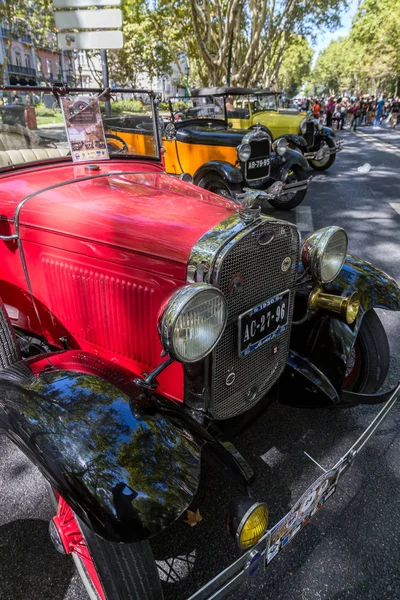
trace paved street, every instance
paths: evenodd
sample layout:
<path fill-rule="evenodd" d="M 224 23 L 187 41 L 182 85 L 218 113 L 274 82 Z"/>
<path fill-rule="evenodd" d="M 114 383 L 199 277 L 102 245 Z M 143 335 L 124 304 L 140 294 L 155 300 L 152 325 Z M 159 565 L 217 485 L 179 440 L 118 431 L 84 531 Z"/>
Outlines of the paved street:
<path fill-rule="evenodd" d="M 328 504 L 260 577 L 248 580 L 231 595 L 234 599 L 325 600 L 363 599 L 374 600 L 399 599 L 400 575 L 398 560 L 400 553 L 400 405 L 364 449 Z M 349 251 L 375 263 L 400 281 L 400 157 L 399 132 L 362 129 L 357 135 L 344 132 L 345 148 L 328 173 L 315 173 L 304 204 L 290 214 L 279 213 L 271 208 L 271 213 L 296 222 L 304 237 L 313 229 L 332 224 L 343 226 L 349 234 Z M 0 600 L 84 600 L 85 594 L 70 560 L 57 554 L 47 536 L 48 521 L 52 513 L 42 477 L 4 436 L 0 434 Z M 277 522 L 288 510 L 301 493 L 321 472 L 305 455 L 305 450 L 325 467 L 332 465 L 347 449 L 377 411 L 378 407 L 364 407 L 339 411 L 297 409 L 275 405 L 257 424 L 237 441 L 237 446 L 258 474 L 255 489 L 258 496 L 269 503 L 271 524 Z M 180 600 L 188 596 L 235 558 L 234 544 L 224 530 L 225 507 L 234 490 L 206 467 L 207 485 L 201 488 L 194 508 L 199 508 L 204 519 L 193 529 L 181 521 L 163 535 L 153 547 L 162 574 L 166 599 Z M 379 312 L 387 328 L 392 348 L 392 366 L 389 385 L 400 379 L 399 314 Z M 367 163 L 371 166 L 368 172 L 357 171 Z"/>

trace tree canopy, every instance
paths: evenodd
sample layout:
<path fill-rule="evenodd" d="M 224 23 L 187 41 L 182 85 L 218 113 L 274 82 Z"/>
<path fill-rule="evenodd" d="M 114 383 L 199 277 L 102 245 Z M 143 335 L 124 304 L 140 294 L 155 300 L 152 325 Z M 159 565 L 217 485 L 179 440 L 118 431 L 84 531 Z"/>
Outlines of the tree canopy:
<path fill-rule="evenodd" d="M 400 3 L 396 0 L 363 0 L 353 20 L 351 31 L 348 36 L 331 43 L 318 58 L 310 79 L 312 85 L 311 92 L 317 94 L 337 93 L 342 94 L 346 90 L 353 95 L 386 92 L 391 94 L 400 92 L 399 80 L 400 76 Z"/>

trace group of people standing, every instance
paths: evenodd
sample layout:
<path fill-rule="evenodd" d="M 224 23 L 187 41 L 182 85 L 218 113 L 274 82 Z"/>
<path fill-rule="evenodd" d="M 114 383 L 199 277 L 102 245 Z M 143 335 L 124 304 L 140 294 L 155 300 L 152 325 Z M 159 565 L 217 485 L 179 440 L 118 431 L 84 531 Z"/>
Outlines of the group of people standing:
<path fill-rule="evenodd" d="M 381 122 L 384 118 L 388 118 L 389 123 L 392 127 L 396 127 L 398 121 L 400 109 L 400 101 L 398 96 L 389 102 L 384 94 L 377 100 L 373 95 L 368 97 L 351 99 L 347 98 L 334 98 L 333 96 L 324 101 L 315 98 L 311 103 L 311 108 L 314 118 L 318 118 L 325 117 L 327 127 L 335 127 L 343 130 L 346 120 L 350 120 L 350 130 L 356 131 L 356 128 L 361 125 L 373 125 L 375 128 L 380 126 Z"/>

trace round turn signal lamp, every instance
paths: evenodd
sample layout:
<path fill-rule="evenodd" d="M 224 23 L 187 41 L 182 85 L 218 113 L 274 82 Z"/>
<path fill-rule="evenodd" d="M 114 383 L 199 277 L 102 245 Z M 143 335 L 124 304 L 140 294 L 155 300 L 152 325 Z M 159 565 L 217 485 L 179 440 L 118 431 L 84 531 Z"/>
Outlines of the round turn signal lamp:
<path fill-rule="evenodd" d="M 239 502 L 231 504 L 229 508 L 228 521 L 228 530 L 235 539 L 237 544 L 240 548 L 245 550 L 255 545 L 267 531 L 268 523 L 268 509 L 265 503 L 254 502 L 251 498 L 242 498 Z"/>

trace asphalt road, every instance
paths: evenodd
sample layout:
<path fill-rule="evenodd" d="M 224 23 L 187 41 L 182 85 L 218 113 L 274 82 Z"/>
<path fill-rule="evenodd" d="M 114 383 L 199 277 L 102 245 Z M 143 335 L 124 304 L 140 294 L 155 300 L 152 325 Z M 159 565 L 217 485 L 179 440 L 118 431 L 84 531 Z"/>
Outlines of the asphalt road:
<path fill-rule="evenodd" d="M 400 406 L 395 409 L 344 476 L 334 496 L 292 543 L 271 563 L 266 572 L 255 578 L 249 578 L 231 596 L 238 600 L 275 598 L 290 600 L 399 599 L 400 571 L 398 566 L 400 551 Z M 345 134 L 345 149 L 327 174 L 316 174 L 304 204 L 293 213 L 279 215 L 297 223 L 303 236 L 313 229 L 332 224 L 344 226 L 349 235 L 349 250 L 381 267 L 400 281 L 400 147 L 390 141 Z M 85 593 L 69 559 L 57 554 L 48 538 L 47 529 L 52 512 L 41 475 L 4 436 L 0 434 L 0 600 L 85 600 Z M 325 467 L 332 465 L 347 449 L 377 411 L 378 407 L 361 407 L 339 411 L 297 409 L 284 406 L 274 406 L 247 432 L 236 442 L 238 448 L 257 472 L 256 494 L 269 503 L 271 524 L 277 522 L 312 481 L 320 475 L 320 470 L 304 455 L 305 450 Z M 203 483 L 193 508 L 200 508 L 203 520 L 193 529 L 181 521 L 159 538 L 153 549 L 164 584 L 165 598 L 179 600 L 188 596 L 236 557 L 234 545 L 224 530 L 224 516 L 227 503 L 235 491 L 206 467 Z M 400 379 L 399 314 L 378 311 L 388 331 L 392 352 L 392 363 L 388 385 Z M 372 165 L 369 173 L 359 173 L 358 168 L 366 163 Z"/>

